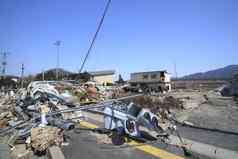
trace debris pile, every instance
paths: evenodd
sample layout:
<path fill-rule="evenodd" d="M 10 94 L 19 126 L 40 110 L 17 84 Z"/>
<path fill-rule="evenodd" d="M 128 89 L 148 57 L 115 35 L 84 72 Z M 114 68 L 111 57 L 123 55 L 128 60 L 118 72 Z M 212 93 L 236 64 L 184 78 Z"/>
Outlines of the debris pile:
<path fill-rule="evenodd" d="M 155 131 L 159 137 L 167 138 L 168 134 L 166 131 L 173 126 L 169 125 L 165 127 L 159 125 L 169 118 L 170 110 L 179 110 L 183 109 L 183 102 L 179 99 L 177 99 L 172 96 L 162 96 L 164 97 L 148 96 L 134 95 L 117 99 L 105 100 L 105 94 L 109 95 L 112 89 L 108 88 L 98 88 L 92 83 L 77 86 L 68 84 L 54 82 L 40 81 L 30 83 L 27 89 L 18 90 L 15 94 L 7 98 L 5 97 L 1 100 L 0 115 L 0 137 L 9 138 L 4 140 L 4 142 L 11 147 L 15 147 L 15 143 L 27 144 L 27 151 L 32 151 L 37 155 L 43 155 L 47 149 L 54 145 L 61 146 L 65 139 L 64 132 L 75 128 L 75 123 L 79 121 L 82 117 L 81 110 L 87 110 L 91 109 L 102 112 L 104 117 L 104 127 L 102 131 L 110 134 L 111 142 L 116 145 L 122 145 L 125 141 L 125 136 L 127 136 L 143 140 L 143 134 L 138 127 L 142 126 L 145 127 L 149 130 Z M 110 143 L 108 135 L 97 136 L 99 143 Z M 80 102 L 77 104 L 68 101 L 76 94 Z M 133 103 L 120 102 L 120 101 L 132 99 Z M 99 138 L 103 139 L 99 141 Z"/>
<path fill-rule="evenodd" d="M 112 94 L 112 90 L 107 89 L 106 86 L 95 85 L 97 83 L 89 82 L 82 84 L 73 84 L 69 82 L 65 81 L 35 81 L 30 83 L 26 91 L 28 93 L 29 93 L 32 98 L 37 98 L 42 95 L 40 94 L 47 93 L 52 94 L 61 98 L 69 102 L 77 102 L 83 104 L 90 104 L 95 103 L 111 98 Z M 20 93 L 23 94 L 27 94 L 22 92 Z"/>
<path fill-rule="evenodd" d="M 68 119 L 76 118 L 76 120 L 82 117 L 81 113 L 79 111 L 69 112 L 60 111 L 65 109 L 69 109 L 73 105 L 68 104 L 65 100 L 54 94 L 48 93 L 46 91 L 39 96 L 33 96 L 36 98 L 32 98 L 28 92 L 26 96 L 21 93 L 25 90 L 21 90 L 19 94 L 19 92 L 13 97 L 1 97 L 0 110 L 0 140 L 1 142 L 14 148 L 16 143 L 19 144 L 19 143 L 23 144 L 27 143 L 29 148 L 30 148 L 37 154 L 42 154 L 49 147 L 53 145 L 60 146 L 64 139 L 64 130 L 68 130 L 74 128 L 74 122 Z"/>
<path fill-rule="evenodd" d="M 10 121 L 14 116 L 14 109 L 13 105 L 15 101 L 16 100 L 14 100 L 9 97 L 2 97 L 0 101 L 1 101 L 0 106 L 0 127 L 1 129 L 7 127 L 8 125 L 8 121 Z"/>
<path fill-rule="evenodd" d="M 55 145 L 60 146 L 63 142 L 63 132 L 61 129 L 54 127 L 48 126 L 44 126 L 46 127 L 40 127 L 32 128 L 31 131 L 31 140 L 30 144 L 34 151 L 35 152 L 39 153 L 43 152 L 49 147 L 53 145 Z"/>
<path fill-rule="evenodd" d="M 143 108 L 147 108 L 151 110 L 151 112 L 156 113 L 160 112 L 161 109 L 165 110 L 176 109 L 183 109 L 183 101 L 182 101 L 179 99 L 177 99 L 172 96 L 159 97 L 147 96 L 142 96 L 133 99 L 133 103 L 134 103 L 143 107 Z"/>
<path fill-rule="evenodd" d="M 2 119 L 0 119 L 0 129 L 7 127 L 8 123 L 8 120 L 4 118 Z M 1 113 L 1 115 L 2 115 L 2 114 Z"/>
<path fill-rule="evenodd" d="M 33 150 L 34 154 L 41 155 L 52 145 L 61 146 L 65 139 L 64 132 L 66 130 L 70 130 L 75 128 L 75 122 L 78 122 L 83 116 L 81 112 L 81 108 L 85 108 L 85 104 L 89 104 L 96 103 L 110 97 L 109 96 L 110 89 L 104 89 L 104 87 L 99 88 L 95 85 L 91 83 L 87 83 L 83 85 L 70 84 L 69 82 L 47 81 L 35 81 L 30 83 L 26 89 L 20 89 L 15 92 L 11 91 L 10 95 L 1 94 L 0 101 L 0 141 L 7 145 L 14 148 L 16 143 L 19 144 L 27 144 L 27 151 Z M 72 100 L 75 96 L 78 100 Z M 100 107 L 105 106 L 99 104 Z M 98 107 L 98 105 L 95 104 L 94 106 Z"/>
<path fill-rule="evenodd" d="M 99 91 L 95 85 L 90 83 L 87 83 L 82 86 L 81 86 L 74 90 L 74 94 L 78 97 L 79 102 L 82 104 L 86 104 L 97 103 L 99 101 L 101 101 L 105 99 L 106 97 L 104 93 Z"/>

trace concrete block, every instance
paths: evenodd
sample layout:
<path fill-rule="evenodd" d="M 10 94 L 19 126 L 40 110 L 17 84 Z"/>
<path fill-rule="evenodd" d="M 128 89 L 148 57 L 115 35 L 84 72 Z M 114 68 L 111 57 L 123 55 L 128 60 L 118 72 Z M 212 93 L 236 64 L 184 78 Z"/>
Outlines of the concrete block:
<path fill-rule="evenodd" d="M 60 148 L 57 146 L 53 146 L 49 148 L 47 152 L 47 157 L 48 155 L 49 159 L 65 159 L 64 155 Z"/>

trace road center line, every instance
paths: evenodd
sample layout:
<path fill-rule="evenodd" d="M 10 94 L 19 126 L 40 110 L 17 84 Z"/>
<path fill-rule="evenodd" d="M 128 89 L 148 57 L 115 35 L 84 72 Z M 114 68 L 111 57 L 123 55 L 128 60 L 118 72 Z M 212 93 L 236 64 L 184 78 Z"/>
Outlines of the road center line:
<path fill-rule="evenodd" d="M 158 157 L 162 159 L 185 159 L 182 157 L 178 156 L 174 154 L 161 149 L 157 147 L 146 144 L 141 145 L 141 144 L 133 140 L 126 144 L 136 147 L 135 148 L 145 152 L 154 156 Z M 93 128 L 98 128 L 98 126 L 93 124 L 86 121 L 80 121 L 80 125 L 88 128 L 95 129 Z"/>

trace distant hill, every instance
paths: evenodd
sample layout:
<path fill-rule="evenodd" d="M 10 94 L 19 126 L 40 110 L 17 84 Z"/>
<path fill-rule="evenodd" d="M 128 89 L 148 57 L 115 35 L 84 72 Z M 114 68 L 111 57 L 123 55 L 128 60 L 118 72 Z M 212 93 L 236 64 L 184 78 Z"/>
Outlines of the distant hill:
<path fill-rule="evenodd" d="M 55 80 L 56 74 L 56 68 L 52 68 L 54 69 L 51 69 L 44 71 L 44 76 L 45 80 Z M 59 79 L 61 79 L 72 74 L 75 74 L 72 72 L 68 71 L 61 68 L 60 69 L 59 67 L 58 72 Z M 42 80 L 43 74 L 43 72 L 36 74 L 35 79 L 38 80 Z"/>
<path fill-rule="evenodd" d="M 67 70 L 60 68 L 58 70 L 58 80 L 66 79 L 71 80 L 78 80 L 82 82 L 85 82 L 89 80 L 90 79 L 90 75 L 86 72 L 79 73 L 67 71 Z M 54 69 L 51 69 L 44 71 L 44 80 L 56 80 L 56 68 L 52 68 Z M 35 80 L 43 80 L 43 72 L 37 74 L 32 78 Z"/>
<path fill-rule="evenodd" d="M 182 77 L 182 79 L 192 79 L 196 80 L 203 79 L 232 79 L 235 74 L 238 74 L 238 65 L 228 65 L 230 66 L 226 66 L 226 67 L 213 70 L 205 72 L 201 72 L 189 75 Z"/>
<path fill-rule="evenodd" d="M 58 71 L 58 73 L 62 75 L 73 74 L 73 72 L 68 71 L 62 68 L 59 68 Z M 46 69 L 45 73 L 51 73 L 51 72 L 55 73 L 56 72 L 56 68 L 51 69 L 47 70 Z"/>

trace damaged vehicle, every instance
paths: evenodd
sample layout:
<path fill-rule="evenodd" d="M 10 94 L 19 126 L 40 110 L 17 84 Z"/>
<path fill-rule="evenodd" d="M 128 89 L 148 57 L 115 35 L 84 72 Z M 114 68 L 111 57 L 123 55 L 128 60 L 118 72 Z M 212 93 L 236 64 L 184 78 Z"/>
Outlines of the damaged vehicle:
<path fill-rule="evenodd" d="M 105 107 L 103 112 L 104 116 L 104 126 L 105 128 L 114 132 L 114 134 L 112 138 L 112 142 L 116 145 L 124 144 L 123 143 L 123 136 L 125 135 L 138 140 L 143 140 L 143 134 L 141 133 L 140 126 L 144 126 L 150 130 L 156 131 L 158 136 L 168 136 L 168 134 L 164 131 L 162 127 L 159 126 L 159 117 L 147 109 L 145 109 L 134 104 L 135 103 L 130 103 L 130 104 L 126 106 L 124 105 L 120 105 L 120 104 L 108 106 Z"/>

